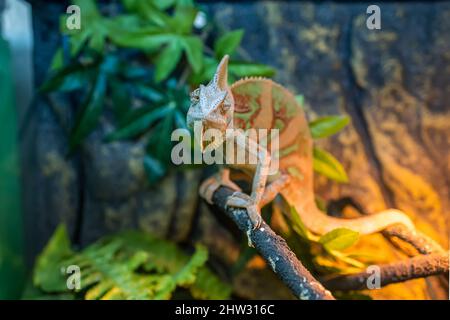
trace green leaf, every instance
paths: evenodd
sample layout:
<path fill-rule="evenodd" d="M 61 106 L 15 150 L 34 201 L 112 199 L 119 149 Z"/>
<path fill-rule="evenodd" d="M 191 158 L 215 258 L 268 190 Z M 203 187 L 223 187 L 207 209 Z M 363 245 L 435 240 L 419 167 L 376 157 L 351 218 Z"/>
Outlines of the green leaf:
<path fill-rule="evenodd" d="M 63 65 L 63 52 L 61 48 L 59 48 L 55 53 L 52 59 L 52 61 L 50 65 L 50 71 L 54 71 L 62 67 Z"/>
<path fill-rule="evenodd" d="M 173 144 L 171 140 L 171 134 L 174 128 L 174 112 L 170 112 L 166 115 L 162 121 L 161 121 L 153 128 L 148 140 L 146 148 L 148 154 L 151 155 L 157 159 L 162 163 L 166 165 L 170 163 L 170 151 Z M 171 109 L 173 111 L 176 109 Z"/>
<path fill-rule="evenodd" d="M 217 67 L 218 62 L 216 59 L 209 57 L 204 57 L 203 66 L 201 71 L 197 73 L 192 73 L 188 79 L 190 84 L 196 86 L 199 84 L 209 81 L 213 76 Z"/>
<path fill-rule="evenodd" d="M 221 300 L 228 299 L 232 291 L 231 287 L 223 282 L 216 276 L 207 268 L 207 267 L 203 266 L 198 269 L 195 282 L 189 287 L 189 290 L 194 299 L 215 300 Z"/>
<path fill-rule="evenodd" d="M 349 117 L 345 116 L 326 116 L 317 119 L 311 122 L 310 122 L 309 126 L 311 131 L 312 137 L 315 139 L 327 137 L 332 135 L 338 132 L 344 128 L 349 122 Z"/>
<path fill-rule="evenodd" d="M 208 259 L 208 254 L 207 249 L 203 246 L 197 243 L 195 253 L 191 257 L 188 263 L 179 271 L 174 276 L 176 284 L 183 286 L 191 285 L 195 282 L 196 278 L 195 276 L 199 268 L 205 264 Z"/>
<path fill-rule="evenodd" d="M 109 20 L 102 17 L 96 6 L 96 2 L 92 0 L 74 0 L 72 4 L 79 5 L 81 12 L 81 28 L 72 30 L 66 28 L 66 16 L 62 16 L 61 23 L 61 31 L 71 37 L 71 53 L 72 55 L 76 53 L 85 41 L 88 41 L 89 47 L 98 52 L 102 52 L 104 47 L 105 40 L 109 32 L 108 25 L 109 27 Z"/>
<path fill-rule="evenodd" d="M 255 76 L 271 77 L 275 74 L 275 70 L 267 65 L 254 63 L 244 62 L 238 62 L 232 61 L 229 65 L 229 72 L 236 76 L 236 77 Z"/>
<path fill-rule="evenodd" d="M 159 55 L 155 62 L 156 67 L 155 76 L 155 82 L 159 82 L 166 79 L 175 68 L 177 65 L 181 57 L 182 51 L 181 45 L 180 45 L 179 41 L 172 41 L 169 45 L 165 47 Z"/>
<path fill-rule="evenodd" d="M 149 130 L 152 124 L 153 124 L 158 120 L 162 118 L 168 114 L 172 112 L 175 106 L 173 104 L 169 104 L 152 110 L 149 112 L 139 117 L 124 127 L 108 135 L 105 139 L 108 142 L 116 140 L 125 139 L 131 138 L 141 134 Z"/>
<path fill-rule="evenodd" d="M 61 271 L 61 262 L 73 253 L 70 248 L 70 242 L 65 225 L 58 226 L 58 227 L 40 255 L 38 256 L 33 277 L 33 282 L 34 286 L 37 286 L 48 292 L 65 291 L 67 290 L 66 280 L 63 273 Z"/>
<path fill-rule="evenodd" d="M 112 78 L 109 83 L 111 94 L 111 101 L 113 108 L 115 116 L 119 121 L 120 125 L 124 125 L 122 121 L 126 116 L 129 112 L 131 103 L 131 99 L 130 95 L 128 91 L 127 84 L 121 82 L 114 78 Z"/>
<path fill-rule="evenodd" d="M 91 82 L 94 77 L 95 79 L 95 72 L 98 72 L 97 68 L 98 64 L 96 61 L 92 63 L 87 65 L 76 63 L 56 69 L 50 77 L 42 85 L 39 89 L 40 92 L 44 92 L 59 91 L 65 92 L 83 88 L 87 83 Z"/>
<path fill-rule="evenodd" d="M 360 272 L 362 268 L 363 269 L 367 266 L 363 263 L 351 257 L 345 253 L 341 252 L 337 250 L 327 249 L 328 253 L 334 257 L 336 259 L 345 263 L 349 265 L 353 268 L 356 268 L 360 270 L 352 271 L 355 272 Z M 347 273 L 352 273 L 353 272 L 349 270 L 349 268 L 346 268 L 340 272 Z"/>
<path fill-rule="evenodd" d="M 157 5 L 162 1 L 152 1 L 144 0 L 146 1 L 138 0 L 122 0 L 124 5 L 127 10 L 139 15 L 140 16 L 145 19 L 147 23 L 162 27 L 167 27 L 170 22 L 169 16 L 163 12 L 161 8 Z"/>
<path fill-rule="evenodd" d="M 104 106 L 104 99 L 106 91 L 106 83 L 107 81 L 105 73 L 101 71 L 98 75 L 96 80 L 90 92 L 81 109 L 78 113 L 75 125 L 69 137 L 69 154 L 73 152 L 78 145 L 87 137 L 96 126 L 97 124 Z"/>
<path fill-rule="evenodd" d="M 157 103 L 159 103 L 168 97 L 166 92 L 162 92 L 158 90 L 150 85 L 146 85 L 136 84 L 132 88 L 135 89 L 136 93 L 137 96 L 146 100 L 150 102 Z"/>
<path fill-rule="evenodd" d="M 187 123 L 186 121 L 186 117 L 185 113 L 183 113 L 177 110 L 174 115 L 174 118 L 177 129 L 178 128 L 188 129 Z"/>
<path fill-rule="evenodd" d="M 302 108 L 304 104 L 304 96 L 302 95 L 296 95 L 295 98 L 296 101 Z"/>
<path fill-rule="evenodd" d="M 306 227 L 301 220 L 299 215 L 295 208 L 295 207 L 292 206 L 290 210 L 290 216 L 292 221 L 294 222 L 292 226 L 293 230 L 304 239 L 308 239 L 310 238 L 309 236 L 310 234 Z"/>
<path fill-rule="evenodd" d="M 239 46 L 243 37 L 244 33 L 243 29 L 239 29 L 231 32 L 226 33 L 217 40 L 214 45 L 214 49 L 216 58 L 220 60 L 223 56 L 227 54 L 231 55 Z"/>
<path fill-rule="evenodd" d="M 192 29 L 193 24 L 198 10 L 194 6 L 185 4 L 179 2 L 176 6 L 174 14 L 172 20 L 172 24 L 174 28 L 178 33 L 183 34 L 190 34 Z"/>
<path fill-rule="evenodd" d="M 150 155 L 147 154 L 144 158 L 144 168 L 148 178 L 149 184 L 152 185 L 154 184 L 162 178 L 165 174 L 167 170 L 167 168 L 157 159 L 156 159 Z"/>
<path fill-rule="evenodd" d="M 329 153 L 317 147 L 313 147 L 313 166 L 315 171 L 325 176 L 338 182 L 344 182 L 342 183 L 348 182 L 348 178 L 346 173 L 342 165 Z"/>
<path fill-rule="evenodd" d="M 203 64 L 203 42 L 197 37 L 195 36 L 181 37 L 181 42 L 186 54 L 188 60 L 190 65 L 195 73 L 199 72 L 202 68 Z"/>
<path fill-rule="evenodd" d="M 124 30 L 118 31 L 111 35 L 112 40 L 118 45 L 124 47 L 139 49 L 143 50 L 154 51 L 160 48 L 164 45 L 171 42 L 179 36 L 169 32 L 161 32 L 161 30 L 151 27 L 153 28 L 143 28 L 138 31 L 128 31 Z"/>
<path fill-rule="evenodd" d="M 337 228 L 327 233 L 320 237 L 319 242 L 328 250 L 343 250 L 355 244 L 359 237 L 359 233 L 349 229 L 345 228 Z"/>

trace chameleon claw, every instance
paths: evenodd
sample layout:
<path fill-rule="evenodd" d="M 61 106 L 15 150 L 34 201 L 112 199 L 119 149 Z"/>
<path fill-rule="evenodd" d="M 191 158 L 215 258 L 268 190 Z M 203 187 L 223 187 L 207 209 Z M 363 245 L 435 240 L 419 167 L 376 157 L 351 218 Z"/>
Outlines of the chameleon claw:
<path fill-rule="evenodd" d="M 253 225 L 253 229 L 259 229 L 262 223 L 262 218 L 259 211 L 258 206 L 254 204 L 252 198 L 248 195 L 244 193 L 236 191 L 227 199 L 226 206 L 228 207 L 245 208 L 251 221 Z"/>
<path fill-rule="evenodd" d="M 254 205 L 247 207 L 247 211 L 250 219 L 253 225 L 253 230 L 259 229 L 261 226 L 262 222 L 262 218 L 256 206 Z"/>

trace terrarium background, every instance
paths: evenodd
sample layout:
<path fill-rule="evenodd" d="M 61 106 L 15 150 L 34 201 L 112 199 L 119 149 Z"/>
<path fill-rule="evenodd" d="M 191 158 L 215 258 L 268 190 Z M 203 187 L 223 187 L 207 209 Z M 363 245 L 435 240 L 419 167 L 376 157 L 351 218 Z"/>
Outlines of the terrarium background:
<path fill-rule="evenodd" d="M 449 141 L 450 43 L 447 38 L 450 31 L 450 4 L 445 2 L 382 3 L 382 31 L 368 30 L 365 25 L 367 3 L 334 2 L 320 3 L 297 1 L 236 1 L 226 2 L 204 1 L 201 6 L 223 29 L 245 28 L 243 47 L 252 60 L 272 65 L 277 71 L 275 79 L 295 92 L 304 94 L 308 115 L 348 114 L 353 122 L 339 134 L 320 143 L 342 162 L 349 176 L 350 184 L 338 184 L 317 176 L 316 184 L 317 194 L 339 206 L 340 199 L 350 198 L 367 212 L 374 212 L 389 207 L 399 208 L 412 217 L 419 228 L 448 248 L 449 176 Z M 123 142 L 103 143 L 102 138 L 109 125 L 105 118 L 98 129 L 85 141 L 84 146 L 74 157 L 66 160 L 67 132 L 47 107 L 45 99 L 37 99 L 33 105 L 34 111 L 21 140 L 24 178 L 23 202 L 25 215 L 27 256 L 30 264 L 60 222 L 66 223 L 74 243 L 80 246 L 87 245 L 101 236 L 121 229 L 138 228 L 183 243 L 201 242 L 207 245 L 220 270 L 236 262 L 241 245 L 219 217 L 210 212 L 197 196 L 197 188 L 202 175 L 200 171 L 188 171 L 168 176 L 154 189 L 148 187 L 142 164 L 143 149 L 139 145 Z M 42 85 L 52 57 L 59 44 L 59 17 L 67 5 L 58 1 L 30 1 L 33 7 L 35 87 Z M 234 280 L 234 292 L 241 298 L 290 298 L 291 294 L 270 270 L 255 266 L 242 271 Z M 372 294 L 379 298 L 445 298 L 447 293 L 440 278 L 428 278 L 389 286 Z M 381 235 L 374 235 L 369 247 L 364 248 L 386 260 L 402 258 Z M 68 120 L 71 116 L 69 101 L 58 101 L 60 110 L 66 110 Z M 344 214 L 353 215 L 349 209 Z"/>

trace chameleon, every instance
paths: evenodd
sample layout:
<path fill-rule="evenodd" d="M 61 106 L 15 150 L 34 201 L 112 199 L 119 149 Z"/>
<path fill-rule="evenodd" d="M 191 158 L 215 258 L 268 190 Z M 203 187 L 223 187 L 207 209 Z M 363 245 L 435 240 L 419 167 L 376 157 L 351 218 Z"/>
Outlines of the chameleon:
<path fill-rule="evenodd" d="M 197 120 L 202 123 L 202 130 L 215 129 L 223 133 L 224 139 L 218 143 L 211 142 L 216 149 L 220 143 L 234 143 L 234 152 L 243 151 L 256 157 L 256 163 L 227 163 L 220 168 L 219 172 L 203 182 L 199 189 L 200 196 L 210 203 L 214 192 L 221 186 L 227 186 L 235 191 L 227 200 L 226 207 L 245 208 L 254 229 L 260 228 L 262 221 L 260 213 L 262 207 L 271 202 L 279 195 L 288 206 L 293 207 L 308 230 L 317 235 L 323 235 L 337 228 L 348 228 L 363 235 L 381 231 L 394 224 L 402 224 L 409 229 L 414 229 L 413 223 L 407 215 L 400 210 L 390 209 L 371 215 L 349 219 L 330 217 L 316 206 L 313 185 L 313 142 L 305 113 L 293 94 L 281 85 L 269 79 L 260 77 L 247 77 L 228 85 L 228 54 L 222 58 L 212 79 L 207 85 L 201 85 L 190 94 L 190 105 L 187 115 L 187 124 L 192 128 Z M 277 158 L 279 162 L 277 172 L 269 175 L 269 167 L 275 153 L 250 137 L 246 139 L 235 139 L 244 134 L 242 130 L 228 130 L 232 129 L 241 129 L 245 130 L 250 128 L 259 129 L 278 129 L 279 135 Z M 251 194 L 247 194 L 230 178 L 235 171 L 241 172 L 251 183 Z M 200 141 L 202 152 L 204 149 L 205 141 Z M 227 157 L 225 149 L 222 156 Z"/>

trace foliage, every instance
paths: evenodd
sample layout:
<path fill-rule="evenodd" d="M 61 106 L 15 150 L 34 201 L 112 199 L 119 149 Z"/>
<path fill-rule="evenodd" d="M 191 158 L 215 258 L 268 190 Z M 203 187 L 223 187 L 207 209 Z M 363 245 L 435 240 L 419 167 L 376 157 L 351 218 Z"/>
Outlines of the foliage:
<path fill-rule="evenodd" d="M 144 165 L 151 183 L 157 182 L 169 169 L 171 145 L 170 134 L 176 128 L 186 128 L 185 117 L 189 105 L 188 94 L 192 87 L 210 79 L 219 60 L 225 54 L 231 54 L 229 69 L 231 79 L 244 76 L 272 76 L 275 70 L 265 65 L 240 60 L 236 52 L 244 35 L 243 29 L 224 33 L 214 41 L 213 37 L 219 32 L 209 24 L 200 28 L 194 26 L 200 9 L 190 0 L 122 0 L 124 10 L 119 13 L 101 13 L 94 0 L 74 0 L 73 3 L 81 7 L 83 27 L 79 30 L 69 30 L 66 26 L 66 16 L 61 17 L 62 46 L 55 54 L 48 79 L 41 88 L 42 93 L 60 92 L 64 94 L 74 93 L 81 98 L 75 121 L 70 132 L 68 153 L 73 153 L 97 126 L 102 116 L 112 114 L 117 129 L 105 138 L 107 142 L 125 139 L 139 139 L 146 142 L 146 154 Z"/>
<path fill-rule="evenodd" d="M 334 158 L 331 154 L 326 151 L 319 148 L 316 145 L 313 149 L 313 167 L 315 171 L 325 176 L 338 182 L 348 182 L 348 178 L 344 169 L 337 159 Z"/>
<path fill-rule="evenodd" d="M 348 177 L 343 167 L 337 159 L 327 151 L 323 150 L 317 146 L 314 146 L 313 153 L 313 167 L 316 172 L 338 182 L 344 183 L 348 182 Z M 309 125 L 312 137 L 315 139 L 325 138 L 337 133 L 345 127 L 350 121 L 349 117 L 345 116 L 324 116 L 310 122 Z"/>
<path fill-rule="evenodd" d="M 309 125 L 311 132 L 313 138 L 315 139 L 328 137 L 338 132 L 344 128 L 349 122 L 349 118 L 345 116 L 325 116 L 310 122 Z"/>
<path fill-rule="evenodd" d="M 77 253 L 70 248 L 70 243 L 66 229 L 61 225 L 57 229 L 45 248 L 37 260 L 33 275 L 33 288 L 29 288 L 24 298 L 80 298 L 89 300 L 96 299 L 170 299 L 178 287 L 188 289 L 192 297 L 198 299 L 227 299 L 230 293 L 230 288 L 219 280 L 205 265 L 208 258 L 207 249 L 198 244 L 190 258 L 172 243 L 156 238 L 148 234 L 137 232 L 126 232 L 104 238 Z M 68 289 L 67 283 L 70 276 L 63 272 L 70 266 L 78 266 L 80 270 L 80 289 L 73 291 Z"/>
<path fill-rule="evenodd" d="M 344 251 L 350 248 L 359 240 L 359 233 L 346 228 L 336 228 L 325 234 L 320 237 L 311 233 L 302 222 L 299 215 L 293 206 L 291 210 L 289 218 L 291 222 L 290 227 L 294 233 L 298 235 L 303 241 L 306 248 L 302 250 L 315 253 L 311 257 L 310 264 L 322 271 L 324 270 L 335 273 L 346 273 L 358 271 L 364 268 L 365 264 L 355 259 L 353 254 Z"/>

